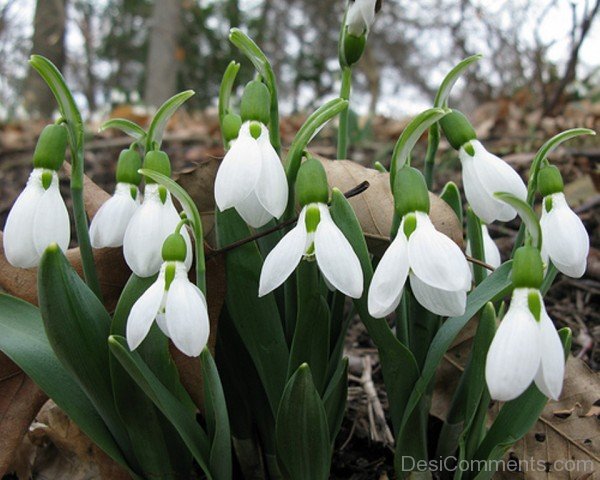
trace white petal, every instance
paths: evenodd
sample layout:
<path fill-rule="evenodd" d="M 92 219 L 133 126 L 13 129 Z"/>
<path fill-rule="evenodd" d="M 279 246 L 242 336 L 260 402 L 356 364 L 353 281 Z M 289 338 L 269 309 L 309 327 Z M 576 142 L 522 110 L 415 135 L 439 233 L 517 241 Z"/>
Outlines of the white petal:
<path fill-rule="evenodd" d="M 538 387 L 546 396 L 555 400 L 559 398 L 562 388 L 565 371 L 565 357 L 564 350 L 557 331 L 552 322 L 544 307 L 541 314 L 541 363 L 534 381 Z"/>
<path fill-rule="evenodd" d="M 268 255 L 265 260 L 262 267 L 259 285 L 259 297 L 264 296 L 278 287 L 286 280 L 295 269 L 301 260 L 306 248 L 307 238 L 307 234 L 305 222 L 305 209 L 303 209 L 300 215 L 296 226 L 284 236 Z"/>
<path fill-rule="evenodd" d="M 448 291 L 433 287 L 420 280 L 414 273 L 410 273 L 410 283 L 412 291 L 417 301 L 427 310 L 437 315 L 449 317 L 459 316 L 464 314 L 466 306 L 466 290 Z"/>
<path fill-rule="evenodd" d="M 463 167 L 463 182 L 466 197 L 474 211 L 485 223 L 490 223 L 495 220 L 508 221 L 516 217 L 516 211 L 511 207 L 493 197 L 495 192 L 508 192 L 525 201 L 527 194 L 527 190 L 524 183 L 517 172 L 505 162 L 498 157 L 488 152 L 477 139 L 470 142 L 476 152 L 473 158 L 461 148 L 459 154 Z"/>
<path fill-rule="evenodd" d="M 486 381 L 492 398 L 501 401 L 508 401 L 518 397 L 527 389 L 533 380 L 539 367 L 541 358 L 540 327 L 529 310 L 527 302 L 528 289 L 516 289 L 513 294 L 511 304 L 495 335 L 487 355 L 486 366 Z"/>
<path fill-rule="evenodd" d="M 259 201 L 254 191 L 248 196 L 244 201 L 237 204 L 235 208 L 238 213 L 246 223 L 254 228 L 259 228 L 265 225 L 273 218 L 272 214 L 267 211 Z"/>
<path fill-rule="evenodd" d="M 58 183 L 53 181 L 51 186 L 45 191 L 39 203 L 33 219 L 33 239 L 36 250 L 41 257 L 45 250 L 51 243 L 57 243 L 63 252 L 68 249 L 70 238 L 70 225 L 68 212 L 63 199 L 60 194 Z"/>
<path fill-rule="evenodd" d="M 488 230 L 487 226 L 482 225 L 482 235 L 484 248 L 485 262 L 492 267 L 497 268 L 501 265 L 501 258 L 499 248 L 491 237 Z"/>
<path fill-rule="evenodd" d="M 542 206 L 542 214 L 541 223 L 543 239 L 543 248 L 559 271 L 570 277 L 579 278 L 584 274 L 587 264 L 587 258 L 589 251 L 589 237 L 585 228 L 579 217 L 570 209 L 562 193 L 552 195 L 552 208 L 550 212 L 545 211 L 545 201 Z"/>
<path fill-rule="evenodd" d="M 91 221 L 90 230 L 90 237 L 92 248 L 120 247 L 123 243 L 123 240 L 128 224 L 139 205 L 138 201 L 133 199 L 130 188 L 135 186 L 123 183 L 119 183 L 116 188 L 115 194 L 102 205 Z"/>
<path fill-rule="evenodd" d="M 247 198 L 254 189 L 260 174 L 261 164 L 261 152 L 257 140 L 252 137 L 249 131 L 249 121 L 241 126 L 239 135 L 221 163 L 215 179 L 215 198 L 218 208 L 222 211 L 232 207 Z"/>
<path fill-rule="evenodd" d="M 408 258 L 407 241 L 401 227 L 396 237 L 385 252 L 378 265 L 373 276 L 369 289 L 368 296 L 368 309 L 370 314 L 376 318 L 381 318 L 387 315 L 396 309 L 401 300 L 403 290 L 409 270 Z"/>
<path fill-rule="evenodd" d="M 267 128 L 263 127 L 264 131 L 258 141 L 261 153 L 262 163 L 260 172 L 260 176 L 256 185 L 256 194 L 261 204 L 273 217 L 278 218 L 283 214 L 287 205 L 288 197 L 288 184 L 284 169 L 280 159 L 270 142 Z"/>
<path fill-rule="evenodd" d="M 197 287 L 186 279 L 175 279 L 170 286 L 167 296 L 166 307 L 166 320 L 171 339 L 177 348 L 186 355 L 193 357 L 198 356 L 207 344 L 210 330 L 207 309 L 202 293 Z"/>
<path fill-rule="evenodd" d="M 157 315 L 165 294 L 165 281 L 164 274 L 162 271 L 158 278 L 134 304 L 128 317 L 126 329 L 126 337 L 130 350 L 136 349 L 141 343 L 147 335 L 153 322 Z"/>
<path fill-rule="evenodd" d="M 349 242 L 332 220 L 327 206 L 319 203 L 321 217 L 315 233 L 315 254 L 317 263 L 322 273 L 335 288 L 346 295 L 355 298 L 360 298 L 363 291 L 363 275 L 359 260 Z"/>
<path fill-rule="evenodd" d="M 41 173 L 34 171 L 30 176 L 28 183 L 17 199 L 10 211 L 3 232 L 3 239 L 4 253 L 9 263 L 15 267 L 24 268 L 28 268 L 36 266 L 39 262 L 40 256 L 35 248 L 33 240 L 33 220 L 40 201 L 45 191 L 42 187 L 40 177 Z"/>
<path fill-rule="evenodd" d="M 449 291 L 468 290 L 471 285 L 471 274 L 466 258 L 456 243 L 442 233 L 436 230 L 427 214 L 417 211 L 417 227 L 408 240 L 409 265 L 416 275 L 424 282 L 430 286 Z"/>

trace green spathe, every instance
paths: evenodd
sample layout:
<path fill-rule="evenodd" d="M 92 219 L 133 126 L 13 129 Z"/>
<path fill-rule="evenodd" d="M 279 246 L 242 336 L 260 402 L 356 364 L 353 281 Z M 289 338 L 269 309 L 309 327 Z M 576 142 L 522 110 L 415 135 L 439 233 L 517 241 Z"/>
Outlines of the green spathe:
<path fill-rule="evenodd" d="M 474 128 L 464 114 L 457 110 L 453 110 L 442 118 L 439 123 L 442 128 L 447 139 L 454 149 L 458 150 L 472 140 L 476 139 L 476 134 Z"/>
<path fill-rule="evenodd" d="M 57 171 L 60 169 L 65 159 L 65 154 L 68 140 L 66 127 L 62 124 L 53 124 L 45 127 L 41 133 L 36 146 L 33 156 L 33 163 L 35 168 L 42 168 Z"/>
<path fill-rule="evenodd" d="M 327 203 L 329 195 L 329 190 L 326 173 L 322 164 L 314 158 L 308 158 L 301 166 L 298 172 L 296 183 L 296 189 L 297 199 L 301 206 L 305 206 L 311 203 Z"/>
<path fill-rule="evenodd" d="M 539 289 L 543 283 L 544 275 L 543 262 L 539 250 L 531 246 L 522 246 L 515 253 L 513 267 L 511 275 L 512 283 L 515 288 L 528 288 Z"/>
<path fill-rule="evenodd" d="M 147 153 L 144 160 L 143 168 L 155 171 L 164 175 L 170 178 L 171 172 L 171 167 L 170 160 L 167 154 L 163 151 L 154 150 Z M 157 183 L 148 177 L 146 177 L 146 183 Z"/>
<path fill-rule="evenodd" d="M 408 213 L 419 211 L 429 213 L 430 206 L 429 195 L 425 180 L 420 171 L 412 167 L 406 165 L 397 172 L 394 183 L 394 198 L 396 211 L 401 218 Z"/>
<path fill-rule="evenodd" d="M 123 149 L 120 154 L 117 165 L 116 176 L 117 183 L 128 183 L 134 185 L 140 185 L 142 178 L 138 171 L 142 166 L 142 160 L 140 155 L 136 149 Z"/>
<path fill-rule="evenodd" d="M 541 168 L 538 174 L 537 183 L 538 181 L 538 188 L 541 195 L 545 197 L 556 193 L 560 193 L 564 191 L 564 185 L 561 173 L 557 167 L 552 165 L 548 165 Z"/>
<path fill-rule="evenodd" d="M 267 86 L 259 81 L 255 80 L 248 83 L 245 88 L 241 101 L 241 117 L 243 122 L 254 120 L 259 122 L 265 125 L 269 125 L 270 117 L 271 95 Z"/>

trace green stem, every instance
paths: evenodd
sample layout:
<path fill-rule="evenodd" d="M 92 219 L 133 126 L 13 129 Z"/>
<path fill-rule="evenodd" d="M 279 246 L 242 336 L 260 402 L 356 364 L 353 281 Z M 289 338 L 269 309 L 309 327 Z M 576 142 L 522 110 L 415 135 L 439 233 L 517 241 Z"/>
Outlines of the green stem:
<path fill-rule="evenodd" d="M 481 222 L 479 218 L 475 214 L 469 206 L 467 209 L 467 235 L 471 252 L 471 256 L 477 260 L 484 262 L 486 261 L 483 240 Z M 487 276 L 485 268 L 480 265 L 473 263 L 473 273 L 475 285 L 479 285 Z"/>
<path fill-rule="evenodd" d="M 337 154 L 337 159 L 347 159 L 347 153 L 349 140 L 348 133 L 348 126 L 350 109 L 348 105 L 340 114 L 339 119 L 338 141 Z M 349 101 L 351 92 L 352 74 L 352 68 L 346 65 L 342 70 L 342 81 L 340 93 L 340 98 Z"/>
<path fill-rule="evenodd" d="M 435 165 L 435 158 L 439 145 L 440 137 L 439 124 L 436 123 L 429 128 L 428 145 L 425 160 L 424 174 L 427 186 L 427 188 L 431 191 L 433 187 L 433 176 Z"/>

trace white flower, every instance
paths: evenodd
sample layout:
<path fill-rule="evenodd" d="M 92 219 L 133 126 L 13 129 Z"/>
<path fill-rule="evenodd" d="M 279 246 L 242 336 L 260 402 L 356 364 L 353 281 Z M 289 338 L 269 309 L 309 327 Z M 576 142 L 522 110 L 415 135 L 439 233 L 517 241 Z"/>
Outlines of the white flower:
<path fill-rule="evenodd" d="M 123 248 L 124 256 L 128 265 L 135 274 L 141 277 L 151 276 L 158 272 L 162 263 L 161 251 L 164 241 L 175 229 L 181 219 L 173 204 L 170 193 L 163 187 L 153 183 L 146 185 L 144 192 L 144 199 L 142 204 L 135 212 L 128 225 L 124 235 Z M 185 261 L 187 268 L 191 267 L 192 255 L 191 241 L 186 230 L 182 231 L 187 247 L 187 255 Z"/>
<path fill-rule="evenodd" d="M 215 198 L 218 208 L 222 211 L 234 207 L 247 224 L 255 228 L 261 227 L 274 217 L 279 218 L 283 213 L 287 205 L 288 195 L 288 188 L 287 179 L 279 157 L 270 142 L 268 128 L 257 122 L 246 122 L 241 127 L 238 138 L 234 142 L 222 161 L 215 180 Z M 251 133 L 251 127 L 260 125 L 260 136 L 256 140 Z"/>
<path fill-rule="evenodd" d="M 368 32 L 375 19 L 376 8 L 377 0 L 353 0 L 349 7 L 346 19 L 346 24 L 349 33 L 357 37 L 358 37 Z"/>
<path fill-rule="evenodd" d="M 190 282 L 187 275 L 188 268 L 181 262 L 164 262 L 157 279 L 136 302 L 132 308 L 127 321 L 126 334 L 128 345 L 131 350 L 137 349 L 148 333 L 155 319 L 163 333 L 170 338 L 178 349 L 185 354 L 192 357 L 198 356 L 206 345 L 208 340 L 210 327 L 205 297 L 197 286 Z"/>
<path fill-rule="evenodd" d="M 370 314 L 378 319 L 394 311 L 400 302 L 407 277 L 409 277 L 413 294 L 419 303 L 428 310 L 438 315 L 447 316 L 455 316 L 464 314 L 466 303 L 466 292 L 471 288 L 471 275 L 468 264 L 460 248 L 448 237 L 435 229 L 428 215 L 423 212 L 416 212 L 404 216 L 396 237 L 390 245 L 378 265 L 369 288 L 368 306 Z M 416 219 L 416 227 L 408 239 L 403 229 L 408 215 L 414 215 Z"/>
<path fill-rule="evenodd" d="M 463 184 L 466 197 L 471 207 L 477 216 L 486 223 L 491 223 L 496 220 L 509 221 L 515 218 L 517 214 L 513 208 L 492 196 L 497 192 L 506 192 L 526 201 L 527 191 L 526 186 L 516 171 L 498 157 L 488 152 L 478 140 L 472 140 L 466 145 L 471 145 L 474 150 L 473 157 L 465 150 L 465 146 L 460 148 L 459 155 L 462 165 Z"/>
<path fill-rule="evenodd" d="M 353 298 L 360 298 L 363 291 L 363 275 L 359 260 L 349 242 L 333 221 L 327 205 L 322 203 L 306 205 L 302 210 L 296 226 L 284 236 L 268 255 L 263 265 L 260 278 L 259 297 L 266 295 L 281 285 L 297 267 L 304 256 L 310 259 L 314 256 L 318 266 L 325 280 L 330 285 L 344 294 Z M 307 209 L 317 206 L 320 218 L 315 231 L 308 231 L 306 223 Z"/>
<path fill-rule="evenodd" d="M 538 290 L 525 288 L 516 288 L 513 293 L 511 304 L 495 335 L 487 355 L 485 371 L 486 381 L 492 398 L 501 401 L 508 401 L 519 397 L 529 386 L 533 380 L 544 395 L 556 400 L 560 395 L 565 370 L 564 352 L 560 338 L 545 309 L 542 298 Z M 529 304 L 531 295 L 539 309 L 539 322 L 535 317 Z"/>
<path fill-rule="evenodd" d="M 90 227 L 90 233 L 91 245 L 95 248 L 118 247 L 122 246 L 125 233 L 129 222 L 140 204 L 140 195 L 137 186 L 127 183 L 117 183 L 114 195 L 103 204 L 92 219 Z"/>
<path fill-rule="evenodd" d="M 589 238 L 586 230 L 580 218 L 571 210 L 566 201 L 564 193 L 555 193 L 544 198 L 540 223 L 542 231 L 542 256 L 546 262 L 548 257 L 559 271 L 568 276 L 578 278 L 584 274 L 587 264 L 587 258 L 589 251 Z"/>
<path fill-rule="evenodd" d="M 481 227 L 484 251 L 485 263 L 497 269 L 501 264 L 501 258 L 500 253 L 498 247 L 490 235 L 487 226 L 483 223 Z M 466 250 L 466 254 L 470 256 L 472 253 L 470 244 L 467 240 Z M 473 274 L 473 267 L 470 263 L 470 269 Z M 488 276 L 490 272 L 486 269 L 484 269 Z"/>
<path fill-rule="evenodd" d="M 4 230 L 3 242 L 5 255 L 11 265 L 21 268 L 30 268 L 38 265 L 41 257 L 48 245 L 52 243 L 57 243 L 61 250 L 66 251 L 70 240 L 70 226 L 68 213 L 63 199 L 60 194 L 58 176 L 55 171 L 39 168 L 35 168 L 30 175 L 26 187 L 17 199 L 8 216 Z M 43 184 L 43 177 L 47 180 L 46 189 Z"/>

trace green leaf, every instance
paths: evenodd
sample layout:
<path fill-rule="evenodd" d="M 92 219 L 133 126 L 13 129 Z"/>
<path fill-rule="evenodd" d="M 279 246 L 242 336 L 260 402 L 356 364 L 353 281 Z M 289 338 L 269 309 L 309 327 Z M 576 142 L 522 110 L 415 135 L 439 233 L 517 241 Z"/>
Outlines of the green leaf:
<path fill-rule="evenodd" d="M 228 65 L 223 75 L 220 87 L 218 106 L 218 108 L 220 123 L 222 123 L 224 117 L 230 110 L 230 98 L 236 78 L 240 68 L 240 64 L 232 60 Z"/>
<path fill-rule="evenodd" d="M 344 417 L 347 399 L 348 383 L 348 358 L 344 358 L 338 363 L 338 367 L 335 371 L 323 396 L 323 402 L 327 416 L 327 421 L 329 428 L 330 440 L 332 447 L 338 434 Z"/>
<path fill-rule="evenodd" d="M 131 468 L 125 459 L 118 445 L 100 416 L 91 402 L 69 372 L 65 369 L 52 350 L 45 333 L 42 318 L 39 310 L 30 304 L 5 294 L 0 294 L 0 327 L 2 331 L 0 338 L 0 349 L 26 373 L 78 426 L 86 435 L 114 460 L 131 472 Z"/>
<path fill-rule="evenodd" d="M 169 99 L 159 108 L 154 116 L 147 133 L 145 150 L 148 152 L 154 149 L 159 149 L 161 145 L 165 127 L 166 127 L 168 121 L 178 108 L 195 93 L 193 90 L 188 90 L 175 95 Z"/>
<path fill-rule="evenodd" d="M 231 251 L 226 254 L 226 270 L 228 281 L 226 300 L 227 307 L 234 324 L 252 359 L 266 391 L 272 412 L 276 412 L 286 382 L 289 354 L 277 305 L 273 294 L 269 294 L 259 299 L 258 294 L 259 281 L 263 260 L 255 242 L 250 242 Z M 216 223 L 218 242 L 220 248 L 251 236 L 249 229 L 233 208 L 222 212 L 216 210 Z"/>
<path fill-rule="evenodd" d="M 301 364 L 306 363 L 310 366 L 316 388 L 320 393 L 324 392 L 329 356 L 329 333 L 330 329 L 329 308 L 326 301 L 321 295 L 319 289 L 319 274 L 316 262 L 301 261 L 297 271 L 298 310 L 296 324 L 291 347 L 287 375 L 289 379 Z"/>
<path fill-rule="evenodd" d="M 287 155 L 286 162 L 286 173 L 288 181 L 289 193 L 287 209 L 286 208 L 285 218 L 291 218 L 294 213 L 294 204 L 295 200 L 294 193 L 295 185 L 297 174 L 301 164 L 303 153 L 308 144 L 327 123 L 348 107 L 348 101 L 338 98 L 325 103 L 309 116 L 297 133 L 293 140 Z"/>
<path fill-rule="evenodd" d="M 542 242 L 542 237 L 540 224 L 537 216 L 529 204 L 509 193 L 503 192 L 494 192 L 494 197 L 506 203 L 515 209 L 523 221 L 530 235 L 534 247 L 541 250 Z"/>
<path fill-rule="evenodd" d="M 145 475 L 149 477 L 168 478 L 176 478 L 188 476 L 192 465 L 191 456 L 174 428 L 111 353 L 110 360 L 110 369 L 115 405 L 127 429 L 136 456 Z M 144 341 L 137 350 L 152 370 L 165 385 L 181 399 L 187 397 L 187 405 L 191 412 L 195 412 L 195 407 L 179 381 L 179 374 L 170 356 L 167 339 L 156 325 L 153 326 Z M 145 278 L 137 277 L 133 273 L 124 288 L 116 308 L 111 326 L 110 334 L 125 336 L 127 319 L 132 307 L 137 300 L 156 279 L 157 275 Z"/>
<path fill-rule="evenodd" d="M 422 397 L 426 392 L 431 381 L 443 356 L 458 334 L 471 318 L 489 302 L 499 299 L 506 295 L 512 287 L 510 272 L 512 268 L 512 261 L 504 263 L 490 275 L 473 291 L 468 295 L 465 313 L 461 316 L 447 319 L 437 333 L 432 342 L 420 376 L 411 392 L 402 421 L 400 430 L 402 431 L 407 423 L 408 419 Z"/>
<path fill-rule="evenodd" d="M 109 367 L 109 352 L 106 342 L 109 335 L 110 317 L 98 299 L 80 278 L 56 244 L 52 244 L 46 250 L 41 259 L 38 272 L 38 291 L 40 308 L 48 340 L 58 359 L 73 376 L 86 394 L 106 424 L 128 459 L 132 458 L 130 440 L 114 404 Z"/>
<path fill-rule="evenodd" d="M 204 414 L 211 446 L 210 455 L 210 469 L 214 478 L 218 480 L 227 480 L 232 478 L 232 462 L 230 429 L 225 397 L 215 362 L 209 351 L 206 347 L 200 355 L 202 370 L 204 397 Z"/>
<path fill-rule="evenodd" d="M 403 131 L 398 140 L 393 150 L 390 169 L 390 184 L 393 188 L 396 172 L 406 164 L 412 150 L 419 139 L 430 127 L 444 117 L 451 110 L 439 108 L 432 108 L 422 112 L 414 118 L 411 121 Z"/>
<path fill-rule="evenodd" d="M 206 475 L 209 480 L 213 478 L 212 473 L 209 469 L 210 445 L 207 435 L 196 422 L 195 415 L 166 388 L 146 365 L 138 353 L 129 351 L 125 338 L 120 336 L 110 335 L 108 342 L 111 351 L 137 384 L 153 402 L 156 406 L 174 426 L 187 447 Z"/>
<path fill-rule="evenodd" d="M 472 257 L 478 260 L 485 261 L 485 256 L 483 238 L 482 229 L 480 220 L 469 206 L 467 209 L 467 235 Z M 479 285 L 487 275 L 483 266 L 473 263 L 472 265 L 474 276 L 474 281 L 476 285 Z"/>
<path fill-rule="evenodd" d="M 457 186 L 454 182 L 450 181 L 444 187 L 439 197 L 443 200 L 451 207 L 458 218 L 461 225 L 462 225 L 463 221 L 462 198 L 461 197 L 460 191 Z"/>
<path fill-rule="evenodd" d="M 307 364 L 302 364 L 291 378 L 286 386 L 277 414 L 276 431 L 278 460 L 284 471 L 285 477 L 291 480 L 327 480 L 329 476 L 332 450 L 330 443 L 329 429 L 324 406 L 312 380 L 311 371 Z"/>
<path fill-rule="evenodd" d="M 376 319 L 370 316 L 368 312 L 367 300 L 368 290 L 373 274 L 370 256 L 362 230 L 354 212 L 348 201 L 338 189 L 334 188 L 332 194 L 332 200 L 330 210 L 333 220 L 351 244 L 360 261 L 364 277 L 364 289 L 362 297 L 354 301 L 355 307 L 379 351 L 383 374 L 390 406 L 390 414 L 395 431 L 398 431 L 408 397 L 419 373 L 415 358 L 408 348 L 398 340 L 385 319 Z"/>
<path fill-rule="evenodd" d="M 112 128 L 117 129 L 130 136 L 137 141 L 142 142 L 145 140 L 146 134 L 145 130 L 140 126 L 134 122 L 127 119 L 119 118 L 113 118 L 103 123 L 99 128 L 99 132 L 102 132 L 108 129 Z"/>
<path fill-rule="evenodd" d="M 201 216 L 194 201 L 182 186 L 170 178 L 158 172 L 146 169 L 140 169 L 139 172 L 143 175 L 152 179 L 159 184 L 165 187 L 179 201 L 191 223 L 192 230 L 194 234 L 195 262 L 196 278 L 196 283 L 199 289 L 206 295 L 206 286 L 205 273 L 206 269 L 204 251 L 204 236 Z"/>
<path fill-rule="evenodd" d="M 469 66 L 483 58 L 482 54 L 475 54 L 464 59 L 451 69 L 442 82 L 437 92 L 434 102 L 434 106 L 444 108 L 448 106 L 448 102 L 447 101 L 452 89 L 458 80 L 468 68 Z"/>

